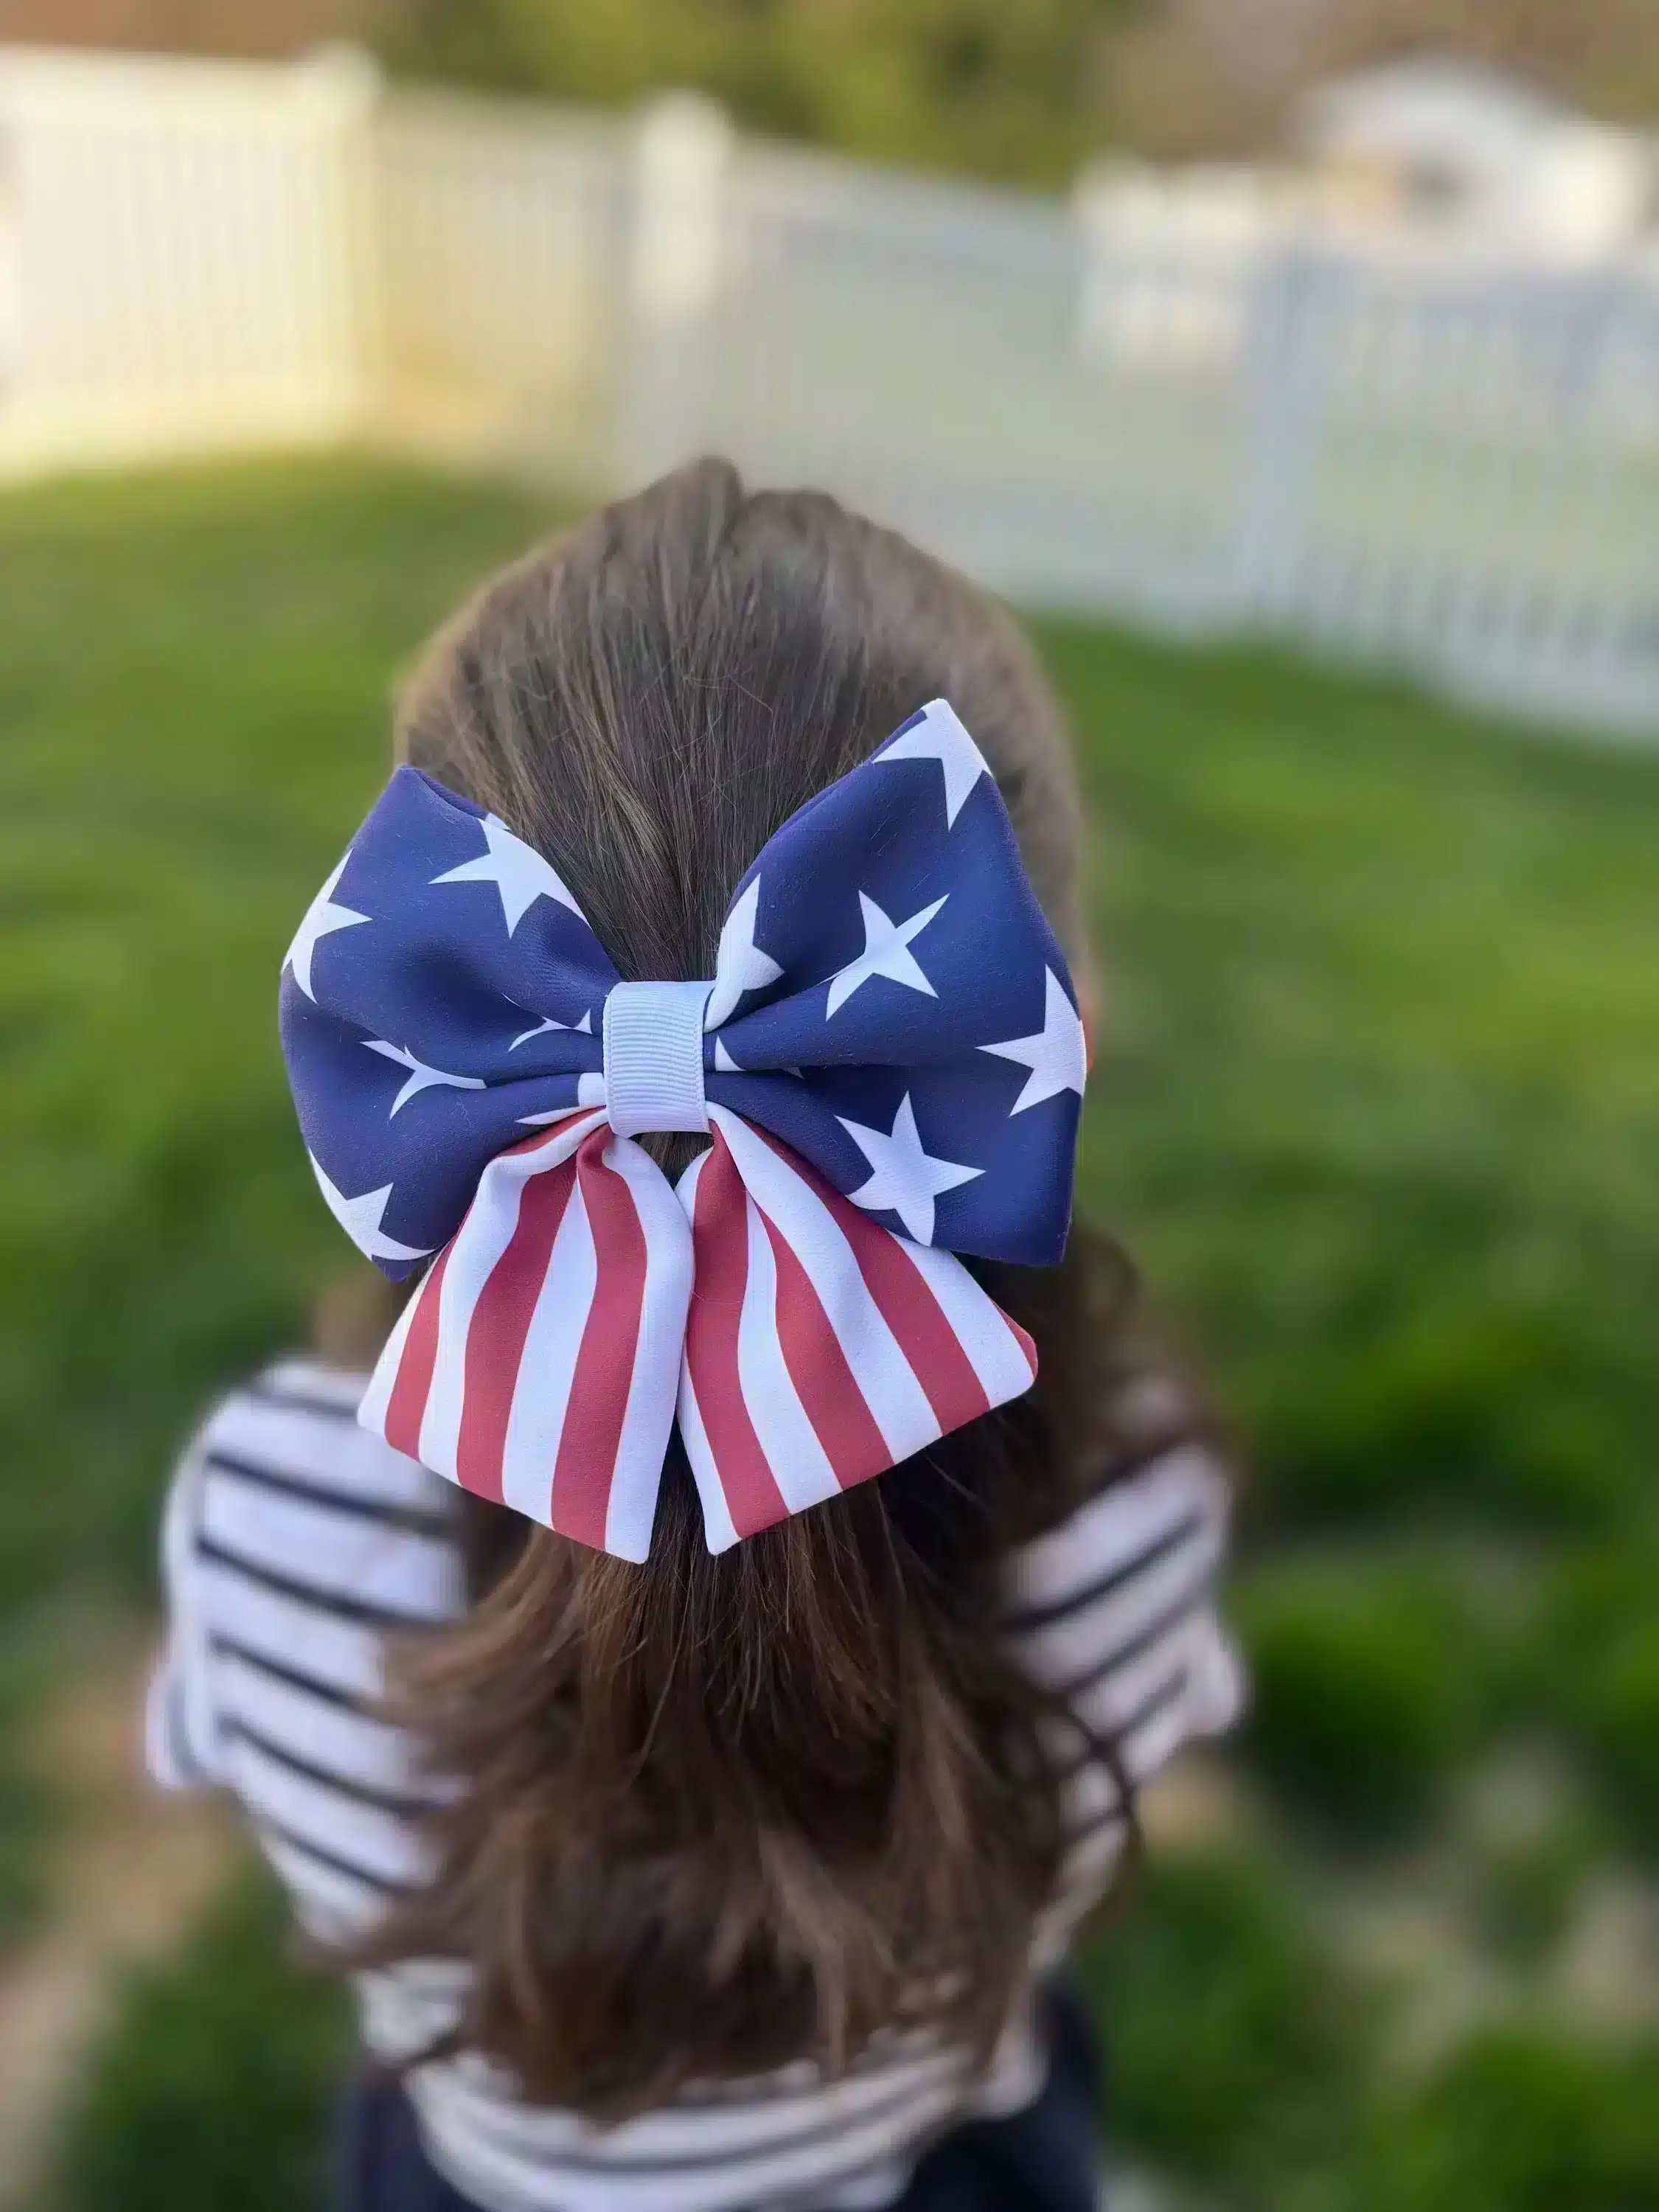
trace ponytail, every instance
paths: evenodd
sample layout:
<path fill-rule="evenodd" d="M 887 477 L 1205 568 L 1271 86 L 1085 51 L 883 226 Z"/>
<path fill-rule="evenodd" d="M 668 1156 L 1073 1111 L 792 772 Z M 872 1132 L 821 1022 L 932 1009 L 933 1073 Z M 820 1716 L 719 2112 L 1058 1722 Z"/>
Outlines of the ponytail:
<path fill-rule="evenodd" d="M 672 1455 L 647 1562 L 622 1563 L 468 1498 L 466 1547 L 481 1587 L 464 1622 L 400 1657 L 398 1717 L 419 1728 L 435 1771 L 465 1784 L 432 1820 L 439 1876 L 378 1929 L 351 1965 L 433 1954 L 464 1958 L 472 1968 L 471 2009 L 449 2041 L 501 2057 L 532 2098 L 614 2119 L 660 2104 L 693 2078 L 744 2075 L 804 2057 L 840 2071 L 895 2022 L 927 2021 L 987 2059 L 1027 1974 L 1034 1923 L 1054 1890 L 1063 1844 L 1056 1784 L 1041 1736 L 1047 1707 L 998 1632 L 1000 1569 L 1011 1543 L 1077 1498 L 1055 1479 L 1060 1460 L 1083 1465 L 1066 1334 L 1083 1348 L 1083 1257 L 1042 1278 L 1035 1313 L 1051 1356 L 1043 1389 L 870 1483 L 715 1556 L 708 1554 L 688 1468 Z"/>

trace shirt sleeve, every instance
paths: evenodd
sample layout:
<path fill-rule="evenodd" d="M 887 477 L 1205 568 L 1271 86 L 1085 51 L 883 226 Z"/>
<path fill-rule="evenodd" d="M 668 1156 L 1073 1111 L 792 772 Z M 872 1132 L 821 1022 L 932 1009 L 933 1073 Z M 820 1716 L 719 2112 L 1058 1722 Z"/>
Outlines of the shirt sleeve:
<path fill-rule="evenodd" d="M 1230 1487 L 1225 1464 L 1210 1443 L 1191 1437 L 1165 1443 L 1130 1470 L 1109 1474 L 1104 1486 L 1060 1527 L 1018 1553 L 1011 1564 L 1008 1631 L 1022 1662 L 1053 1703 L 1042 1735 L 1060 1780 L 1064 1854 L 1057 1893 L 1035 1933 L 1033 1960 L 1040 1969 L 1056 1964 L 1121 1865 L 1133 1808 L 1124 1792 L 1136 1793 L 1194 1740 L 1218 1736 L 1235 1723 L 1244 1705 L 1244 1674 L 1217 1604 L 1216 1586 L 1227 1554 Z"/>
<path fill-rule="evenodd" d="M 1224 1463 L 1208 1443 L 1189 1440 L 1171 1444 L 1132 1472 L 1113 1479 L 1062 1525 L 1017 1554 L 1012 1566 L 1008 1629 L 1024 1663 L 1073 1724 L 1060 1730 L 1073 1745 L 1062 1764 L 1085 1765 L 1090 1744 L 1111 1744 L 1131 1784 L 1141 1786 L 1188 1741 L 1222 1734 L 1237 1721 L 1244 1703 L 1243 1672 L 1218 1607 L 1217 1585 L 1229 1548 L 1230 1487 Z"/>
<path fill-rule="evenodd" d="M 164 1790 L 180 1791 L 217 1786 L 222 1779 L 212 1705 L 208 1635 L 199 1601 L 199 1569 L 197 1554 L 208 1448 L 204 1429 L 184 1453 L 173 1475 L 164 1510 L 161 1565 L 166 1626 L 164 1642 L 147 1687 L 144 1716 L 145 1765 L 151 1778 Z"/>

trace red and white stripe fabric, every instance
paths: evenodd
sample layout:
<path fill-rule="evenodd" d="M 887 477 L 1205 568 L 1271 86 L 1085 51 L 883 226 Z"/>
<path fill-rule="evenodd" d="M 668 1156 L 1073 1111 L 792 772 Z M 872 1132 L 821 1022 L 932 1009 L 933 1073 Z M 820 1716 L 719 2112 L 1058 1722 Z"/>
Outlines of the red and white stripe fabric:
<path fill-rule="evenodd" d="M 1029 1388 L 1036 1373 L 1035 1347 L 951 1254 L 915 1244 L 875 1223 L 780 1143 L 725 1108 L 708 1108 L 712 1142 L 674 1188 L 639 1145 L 612 1132 L 603 1111 L 577 1113 L 500 1155 L 487 1166 L 466 1218 L 404 1312 L 362 1404 L 362 1425 L 424 1465 L 574 1539 L 632 1561 L 647 1557 L 663 1462 L 677 1413 L 714 1552 L 875 1474 Z"/>

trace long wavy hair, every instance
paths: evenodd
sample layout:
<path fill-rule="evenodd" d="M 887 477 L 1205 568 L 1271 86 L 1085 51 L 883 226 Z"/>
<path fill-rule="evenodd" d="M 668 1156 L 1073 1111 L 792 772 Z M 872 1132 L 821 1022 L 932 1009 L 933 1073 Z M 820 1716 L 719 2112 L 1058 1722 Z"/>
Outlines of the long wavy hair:
<path fill-rule="evenodd" d="M 1077 1238 L 1059 1268 L 976 1270 L 1040 1347 L 1036 1389 L 854 1492 L 711 1557 L 678 1444 L 671 1452 L 648 1561 L 620 1563 L 471 1498 L 462 1505 L 472 1601 L 463 1621 L 397 1658 L 398 1706 L 458 1792 L 431 1822 L 437 1872 L 346 1963 L 454 1956 L 472 1968 L 469 2013 L 452 2041 L 506 2062 L 532 2098 L 614 2118 L 667 2100 L 690 2078 L 735 2077 L 805 2057 L 839 2070 L 895 2023 L 932 2021 L 986 2057 L 1027 1978 L 1034 1925 L 1054 1892 L 1064 1848 L 1058 1787 L 1043 1750 L 1044 1704 L 999 1632 L 1008 1550 L 1062 1520 L 1113 1463 L 1110 1406 L 1134 1355 L 1121 1267 Z M 779 825 L 935 695 L 951 700 L 996 774 L 1036 891 L 1080 978 L 1089 968 L 1078 898 L 1079 807 L 1062 718 L 1027 644 L 1002 609 L 907 543 L 812 492 L 750 492 L 726 465 L 703 461 L 601 513 L 491 580 L 433 641 L 404 692 L 398 723 L 402 755 L 494 811 L 556 866 L 625 980 L 711 975 L 721 920 L 736 883 Z M 672 1173 L 692 1155 L 695 1139 L 642 1139 Z"/>

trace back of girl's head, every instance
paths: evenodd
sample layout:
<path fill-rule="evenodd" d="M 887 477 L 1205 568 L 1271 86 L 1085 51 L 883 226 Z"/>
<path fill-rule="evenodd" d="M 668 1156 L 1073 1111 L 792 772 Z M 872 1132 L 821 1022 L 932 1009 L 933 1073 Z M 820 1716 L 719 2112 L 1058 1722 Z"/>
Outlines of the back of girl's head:
<path fill-rule="evenodd" d="M 1076 896 L 1078 817 L 1068 744 L 1054 699 L 1015 624 L 994 603 L 908 544 L 812 492 L 747 492 L 729 465 L 708 461 L 681 471 L 532 554 L 488 584 L 435 640 L 404 700 L 400 738 L 406 757 L 490 807 L 556 862 L 625 980 L 690 978 L 709 974 L 731 890 L 769 836 L 806 799 L 870 754 L 915 708 L 938 694 L 950 698 L 999 778 L 1035 888 L 1075 966 L 1084 955 Z"/>
<path fill-rule="evenodd" d="M 406 1694 L 438 1765 L 464 1786 L 436 1825 L 437 1879 L 370 1947 L 377 1958 L 443 1951 L 471 1961 L 477 1990 L 465 2039 L 508 2061 L 534 2095 L 612 2113 L 659 2100 L 689 2075 L 741 2074 L 809 2055 L 836 2065 L 895 2019 L 921 2013 L 987 2048 L 1023 1978 L 1035 1917 L 1052 1889 L 1060 1854 L 1055 1790 L 1042 1756 L 1036 1698 L 996 1634 L 1000 1565 L 1011 1542 L 1060 1518 L 1082 1480 L 1100 1374 L 1077 1256 L 1057 1270 L 982 1269 L 997 1297 L 1037 1339 L 1042 1369 L 1036 1391 L 856 1490 L 711 1557 L 678 1444 L 670 1456 L 648 1561 L 629 1565 L 466 1500 L 474 1602 L 467 1620 L 406 1663 Z M 554 863 L 625 980 L 708 976 L 732 891 L 769 837 L 806 800 L 861 761 L 927 700 L 949 698 L 998 777 L 1037 895 L 1081 978 L 1086 965 L 1076 893 L 1078 810 L 1067 747 L 1054 701 L 1014 623 L 988 599 L 901 540 L 811 493 L 750 493 L 724 464 L 686 468 L 536 552 L 489 583 L 434 641 L 404 697 L 399 738 L 406 757 L 491 810 Z M 646 1137 L 659 1162 L 678 1169 L 694 1139 Z"/>

